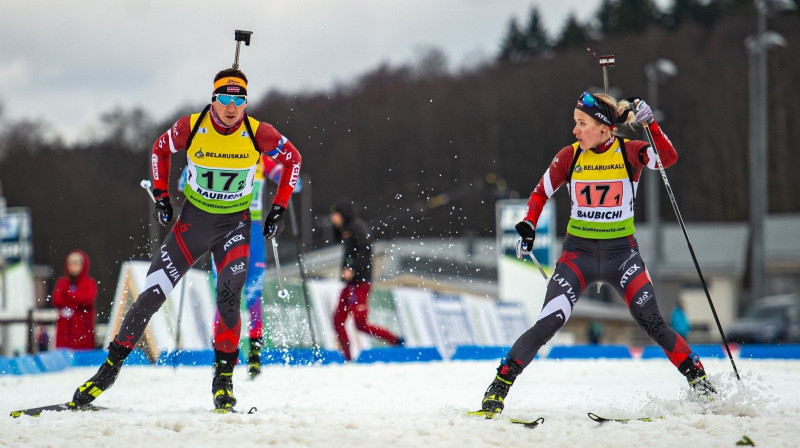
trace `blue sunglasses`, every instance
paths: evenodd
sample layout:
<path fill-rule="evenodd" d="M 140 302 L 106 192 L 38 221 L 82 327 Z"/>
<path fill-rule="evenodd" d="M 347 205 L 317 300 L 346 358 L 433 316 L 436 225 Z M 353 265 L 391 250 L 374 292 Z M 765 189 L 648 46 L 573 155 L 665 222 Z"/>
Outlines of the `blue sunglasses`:
<path fill-rule="evenodd" d="M 587 92 L 583 92 L 579 100 L 584 106 L 592 108 L 596 107 L 598 102 L 597 101 L 591 94 Z"/>
<path fill-rule="evenodd" d="M 247 96 L 236 95 L 218 94 L 213 96 L 215 100 L 224 106 L 228 106 L 232 103 L 237 107 L 241 106 L 247 102 Z"/>

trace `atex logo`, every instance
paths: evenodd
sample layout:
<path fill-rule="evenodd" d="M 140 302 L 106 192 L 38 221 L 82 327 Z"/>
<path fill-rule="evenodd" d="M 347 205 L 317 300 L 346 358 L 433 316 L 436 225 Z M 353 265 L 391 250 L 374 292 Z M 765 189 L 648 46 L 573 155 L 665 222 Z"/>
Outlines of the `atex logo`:
<path fill-rule="evenodd" d="M 227 251 L 230 246 L 235 243 L 239 241 L 243 241 L 245 237 L 241 234 L 237 234 L 227 241 L 224 245 L 224 250 Z"/>
<path fill-rule="evenodd" d="M 237 275 L 241 273 L 246 271 L 246 266 L 245 262 L 241 262 L 241 263 L 235 265 L 231 265 L 231 270 L 234 275 Z"/>
<path fill-rule="evenodd" d="M 292 169 L 290 177 L 289 185 L 295 188 L 299 179 L 300 164 L 296 163 L 292 165 Z"/>
<path fill-rule="evenodd" d="M 623 275 L 620 281 L 620 285 L 624 290 L 624 286 L 627 281 L 631 275 L 635 272 L 639 270 L 639 266 L 637 264 L 633 264 Z"/>

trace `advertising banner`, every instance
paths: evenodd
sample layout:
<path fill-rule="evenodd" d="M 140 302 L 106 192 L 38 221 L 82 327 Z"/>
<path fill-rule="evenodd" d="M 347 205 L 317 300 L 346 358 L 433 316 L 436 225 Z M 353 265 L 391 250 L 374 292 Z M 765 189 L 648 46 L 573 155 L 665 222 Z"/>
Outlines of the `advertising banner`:
<path fill-rule="evenodd" d="M 32 267 L 32 231 L 30 210 L 23 207 L 4 208 L 3 197 L 0 197 L 0 242 L 0 318 L 18 319 L 27 316 L 28 311 L 35 307 L 35 291 Z M 22 353 L 26 350 L 28 329 L 25 325 L 0 325 L 0 354 Z"/>

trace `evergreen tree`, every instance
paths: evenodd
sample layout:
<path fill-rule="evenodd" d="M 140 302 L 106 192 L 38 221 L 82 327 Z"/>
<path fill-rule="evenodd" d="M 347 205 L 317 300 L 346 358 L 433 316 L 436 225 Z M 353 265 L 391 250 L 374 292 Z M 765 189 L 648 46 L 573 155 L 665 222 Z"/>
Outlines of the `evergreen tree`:
<path fill-rule="evenodd" d="M 500 61 L 508 63 L 515 64 L 523 61 L 525 54 L 525 47 L 526 37 L 520 28 L 516 19 L 512 19 L 509 25 L 509 28 L 501 47 Z"/>
<path fill-rule="evenodd" d="M 530 15 L 529 22 L 523 31 L 515 18 L 511 21 L 507 35 L 503 42 L 499 59 L 503 62 L 514 64 L 522 63 L 530 58 L 531 56 L 545 52 L 551 48 L 550 41 L 541 19 L 539 12 L 537 8 L 533 8 Z"/>
<path fill-rule="evenodd" d="M 533 55 L 547 51 L 551 48 L 547 31 L 544 27 L 538 8 L 532 8 L 525 34 L 526 40 L 526 50 L 528 54 Z"/>
<path fill-rule="evenodd" d="M 685 22 L 693 22 L 701 24 L 706 28 L 710 28 L 713 24 L 721 15 L 725 6 L 726 1 L 716 0 L 674 0 L 672 8 L 670 12 L 666 17 L 666 23 L 669 28 L 674 29 L 678 27 Z"/>
<path fill-rule="evenodd" d="M 591 40 L 587 28 L 580 24 L 574 14 L 570 13 L 562 30 L 560 37 L 557 42 L 556 47 L 558 50 L 576 47 L 583 47 Z"/>
<path fill-rule="evenodd" d="M 641 33 L 649 26 L 653 24 L 658 24 L 662 22 L 662 15 L 658 10 L 652 0 L 604 0 L 599 9 L 597 14 L 597 18 L 600 23 L 601 31 L 606 35 L 619 35 L 629 33 Z"/>

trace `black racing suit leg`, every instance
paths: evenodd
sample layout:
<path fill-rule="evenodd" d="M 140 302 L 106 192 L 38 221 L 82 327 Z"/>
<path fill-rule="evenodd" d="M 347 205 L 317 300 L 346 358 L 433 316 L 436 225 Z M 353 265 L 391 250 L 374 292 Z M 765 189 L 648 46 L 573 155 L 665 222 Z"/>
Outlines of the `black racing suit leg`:
<path fill-rule="evenodd" d="M 158 252 L 154 254 L 147 275 L 144 289 L 124 318 L 118 334 L 115 339 L 120 345 L 132 349 L 142 336 L 152 316 L 163 304 L 175 285 L 199 258 L 208 251 L 208 233 L 216 215 L 201 211 L 187 201 L 184 205 L 181 213 L 170 232 L 162 243 Z"/>
<path fill-rule="evenodd" d="M 673 364 L 677 367 L 692 354 L 691 348 L 684 339 L 668 326 L 661 314 L 657 302 L 653 284 L 640 253 L 636 238 L 632 235 L 627 237 L 609 240 L 604 244 L 600 254 L 602 278 L 617 291 L 624 300 L 630 312 L 637 324 L 653 341 L 660 346 Z"/>
<path fill-rule="evenodd" d="M 240 308 L 242 292 L 245 286 L 248 268 L 249 256 L 251 219 L 249 209 L 245 211 L 224 216 L 219 223 L 217 237 L 213 239 L 211 249 L 218 274 L 216 288 L 216 300 L 219 319 L 215 329 L 214 346 L 219 355 L 229 356 L 234 352 L 238 353 L 241 328 L 241 319 Z"/>
<path fill-rule="evenodd" d="M 596 251 L 594 241 L 569 236 L 565 238 L 562 248 L 562 253 L 549 280 L 542 309 L 536 323 L 516 340 L 508 354 L 508 358 L 515 361 L 523 368 L 530 364 L 542 346 L 548 342 L 565 324 L 569 318 L 572 310 L 586 287 L 595 281 L 597 270 L 597 263 L 594 255 Z"/>

